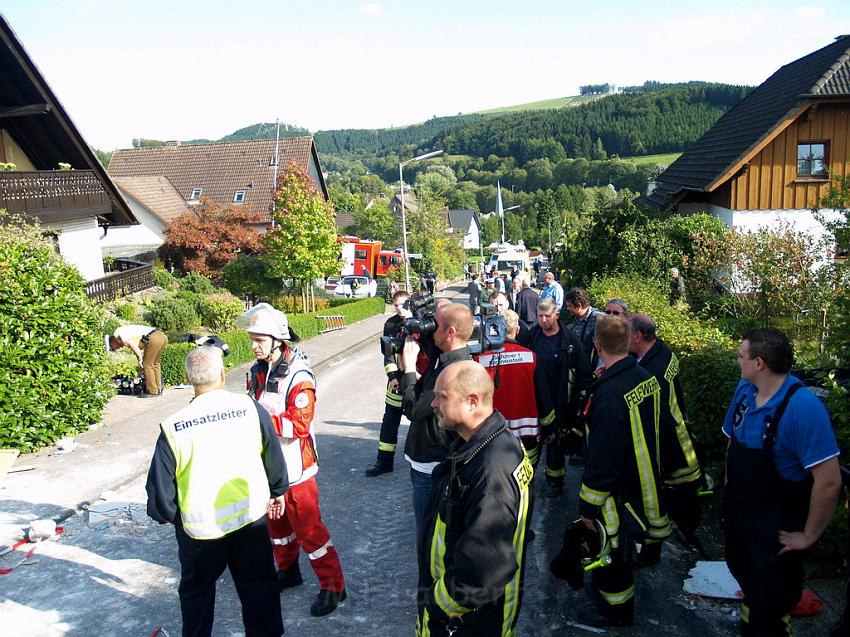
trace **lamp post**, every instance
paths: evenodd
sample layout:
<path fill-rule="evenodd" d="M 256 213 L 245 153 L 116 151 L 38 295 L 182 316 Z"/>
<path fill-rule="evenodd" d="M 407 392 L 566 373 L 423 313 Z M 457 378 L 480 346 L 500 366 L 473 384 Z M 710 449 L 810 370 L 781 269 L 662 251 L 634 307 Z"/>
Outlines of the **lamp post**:
<path fill-rule="evenodd" d="M 504 219 L 505 217 L 504 213 L 508 211 L 520 208 L 520 205 L 514 205 L 503 209 L 501 216 L 501 241 L 504 245 L 505 241 L 505 234 Z"/>
<path fill-rule="evenodd" d="M 409 258 L 408 251 L 406 221 L 406 215 L 404 205 L 404 194 L 403 167 L 409 163 L 427 159 L 443 154 L 444 150 L 437 150 L 414 157 L 399 164 L 400 200 L 402 216 L 403 236 L 403 244 L 405 268 L 406 291 L 410 292 Z"/>

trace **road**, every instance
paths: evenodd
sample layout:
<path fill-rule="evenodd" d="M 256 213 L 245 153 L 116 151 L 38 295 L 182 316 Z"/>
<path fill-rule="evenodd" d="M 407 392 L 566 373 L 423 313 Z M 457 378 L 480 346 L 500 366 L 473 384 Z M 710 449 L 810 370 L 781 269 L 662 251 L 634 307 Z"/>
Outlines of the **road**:
<path fill-rule="evenodd" d="M 393 473 L 369 479 L 362 474 L 375 456 L 385 383 L 377 342 L 340 360 L 320 374 L 318 388 L 318 447 L 320 458 L 319 484 L 322 513 L 340 554 L 350 597 L 333 615 L 319 619 L 309 617 L 309 606 L 318 590 L 317 582 L 303 555 L 301 562 L 306 583 L 283 593 L 284 622 L 287 636 L 353 636 L 410 637 L 415 621 L 416 564 L 408 467 L 400 455 Z M 32 565 L 23 566 L 0 580 L 0 618 L 5 636 L 106 635 L 149 635 L 161 625 L 172 636 L 181 632 L 177 588 L 180 573 L 172 527 L 158 525 L 138 511 L 134 520 L 120 525 L 87 526 L 85 515 L 68 519 L 63 540 L 40 544 Z M 559 500 L 536 499 L 532 524 L 537 536 L 528 549 L 525 592 L 517 635 L 524 637 L 546 637 L 594 634 L 571 625 L 576 608 L 589 602 L 584 591 L 573 591 L 549 574 L 548 564 L 559 548 L 565 522 L 575 519 L 580 468 L 569 467 L 566 493 Z M 736 634 L 732 605 L 709 604 L 683 595 L 680 587 L 694 556 L 674 544 L 666 547 L 661 567 L 637 572 L 638 607 L 635 627 L 617 630 L 617 635 L 654 636 L 678 635 L 711 636 Z M 239 604 L 228 574 L 223 575 L 218 592 L 214 636 L 242 635 Z M 145 502 L 144 475 L 110 495 L 110 500 L 126 502 L 142 510 Z M 824 634 L 813 630 L 797 630 L 802 635 Z M 400 449 L 408 427 L 402 423 Z M 535 490 L 540 493 L 542 477 L 538 476 Z"/>

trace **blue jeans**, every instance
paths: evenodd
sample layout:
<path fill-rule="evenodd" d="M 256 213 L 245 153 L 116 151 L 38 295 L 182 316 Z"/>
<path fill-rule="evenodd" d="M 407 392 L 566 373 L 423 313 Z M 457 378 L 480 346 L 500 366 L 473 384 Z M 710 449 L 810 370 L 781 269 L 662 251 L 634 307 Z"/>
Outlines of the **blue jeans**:
<path fill-rule="evenodd" d="M 414 520 L 415 540 L 418 544 L 419 529 L 420 530 L 428 501 L 432 491 L 432 478 L 431 474 L 427 474 L 411 468 L 410 472 L 413 489 L 412 494 L 412 498 L 414 513 Z"/>

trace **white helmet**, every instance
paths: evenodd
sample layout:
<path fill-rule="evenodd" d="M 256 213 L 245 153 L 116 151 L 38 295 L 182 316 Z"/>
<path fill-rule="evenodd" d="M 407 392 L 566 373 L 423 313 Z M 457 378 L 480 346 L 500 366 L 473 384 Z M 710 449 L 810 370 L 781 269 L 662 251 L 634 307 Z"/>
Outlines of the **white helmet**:
<path fill-rule="evenodd" d="M 266 303 L 260 303 L 245 312 L 236 319 L 236 326 L 245 329 L 248 333 L 266 335 L 279 340 L 298 342 L 299 338 L 289 326 L 287 318 L 285 314 Z"/>

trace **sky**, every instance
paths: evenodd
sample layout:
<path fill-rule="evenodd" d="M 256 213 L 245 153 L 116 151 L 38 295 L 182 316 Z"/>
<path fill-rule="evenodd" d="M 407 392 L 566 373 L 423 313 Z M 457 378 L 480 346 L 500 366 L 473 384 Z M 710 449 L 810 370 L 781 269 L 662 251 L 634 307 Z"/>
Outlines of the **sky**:
<path fill-rule="evenodd" d="M 2 12 L 89 144 L 104 150 L 129 147 L 136 136 L 161 140 L 216 139 L 254 123 L 276 121 L 315 130 L 403 126 L 431 118 L 578 94 L 579 85 L 609 83 L 624 86 L 651 80 L 670 82 L 698 80 L 757 85 L 783 65 L 832 42 L 837 35 L 850 34 L 850 1 L 822 0 L 816 4 L 779 0 L 678 0 L 611 0 L 581 4 L 565 0 L 427 0 L 275 0 L 3 0 Z"/>

